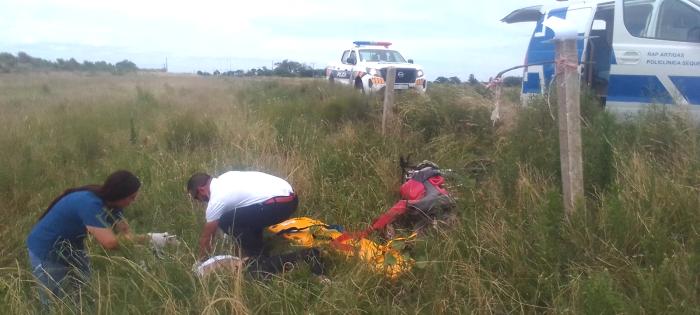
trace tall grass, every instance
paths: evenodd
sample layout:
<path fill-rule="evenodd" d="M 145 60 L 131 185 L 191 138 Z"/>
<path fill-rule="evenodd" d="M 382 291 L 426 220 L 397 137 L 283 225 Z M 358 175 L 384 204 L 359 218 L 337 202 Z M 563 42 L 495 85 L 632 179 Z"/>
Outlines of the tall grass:
<path fill-rule="evenodd" d="M 24 239 L 46 204 L 67 187 L 102 181 L 112 171 L 123 167 L 136 173 L 145 184 L 138 200 L 125 213 L 137 232 L 166 231 L 180 235 L 184 244 L 157 257 L 146 247 L 134 245 L 109 253 L 90 241 L 94 277 L 81 296 L 78 312 L 92 314 L 179 313 L 232 314 L 263 313 L 397 313 L 401 314 L 508 313 L 567 313 L 571 314 L 664 313 L 700 313 L 700 193 L 697 126 L 659 107 L 627 120 L 616 120 L 589 98 L 584 98 L 583 144 L 586 205 L 565 221 L 560 191 L 556 113 L 543 99 L 526 108 L 511 107 L 513 121 L 493 126 L 489 118 L 491 100 L 468 87 L 434 85 L 425 96 L 403 93 L 396 96 L 401 132 L 392 138 L 381 137 L 381 98 L 364 98 L 352 89 L 311 80 L 235 79 L 176 76 L 118 76 L 46 74 L 0 76 L 0 180 L 3 219 L 0 223 L 0 313 L 12 314 L 39 313 L 36 288 L 28 268 Z M 457 199 L 460 222 L 457 227 L 428 234 L 413 244 L 410 254 L 417 262 L 411 273 L 391 282 L 355 261 L 327 255 L 331 285 L 319 284 L 303 264 L 288 273 L 257 281 L 241 272 L 200 279 L 191 274 L 204 209 L 187 198 L 183 183 L 194 171 L 262 170 L 288 179 L 302 197 L 298 215 L 309 216 L 353 230 L 363 228 L 397 199 L 400 180 L 398 157 L 411 155 L 416 162 L 427 158 L 452 171 L 447 182 Z M 219 244 L 219 252 L 231 251 L 230 244 Z M 75 308 L 59 307 L 58 313 L 72 313 Z"/>

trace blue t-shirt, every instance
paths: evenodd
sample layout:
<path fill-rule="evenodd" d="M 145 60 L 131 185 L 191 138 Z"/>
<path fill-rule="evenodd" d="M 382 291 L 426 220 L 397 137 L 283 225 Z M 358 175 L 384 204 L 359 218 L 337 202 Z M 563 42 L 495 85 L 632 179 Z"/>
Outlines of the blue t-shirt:
<path fill-rule="evenodd" d="M 29 250 L 43 260 L 48 259 L 63 261 L 70 260 L 69 257 L 82 256 L 80 251 L 84 250 L 84 239 L 87 234 L 86 226 L 98 227 L 102 228 L 109 227 L 122 217 L 121 209 L 111 211 L 104 209 L 104 202 L 91 191 L 77 191 L 69 194 L 60 199 L 33 228 L 27 239 L 27 245 Z"/>

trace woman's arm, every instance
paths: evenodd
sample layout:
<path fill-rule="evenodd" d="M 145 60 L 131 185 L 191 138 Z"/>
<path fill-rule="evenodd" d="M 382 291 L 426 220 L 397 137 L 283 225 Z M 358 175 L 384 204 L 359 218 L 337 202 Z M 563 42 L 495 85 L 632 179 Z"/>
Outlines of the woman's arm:
<path fill-rule="evenodd" d="M 87 230 L 90 234 L 94 236 L 94 237 L 102 247 L 109 250 L 113 250 L 119 248 L 119 243 L 116 236 L 110 228 L 89 226 L 86 226 Z"/>
<path fill-rule="evenodd" d="M 131 232 L 130 227 L 126 219 L 122 219 L 118 220 L 114 225 L 114 230 L 119 236 L 119 238 L 132 242 L 143 244 L 150 240 L 149 236 L 144 234 L 135 234 Z"/>
<path fill-rule="evenodd" d="M 114 230 L 119 234 L 129 234 L 131 233 L 129 224 L 128 223 L 126 219 L 119 219 L 114 225 Z"/>
<path fill-rule="evenodd" d="M 114 231 L 110 228 L 90 226 L 86 226 L 87 230 L 97 241 L 102 247 L 108 250 L 114 250 L 119 248 L 120 238 L 123 243 L 123 241 L 141 243 L 147 243 L 150 238 L 146 235 L 140 235 L 131 233 L 128 223 L 122 219 L 117 222 L 114 227 Z M 114 233 L 115 230 L 119 235 L 119 237 Z"/>

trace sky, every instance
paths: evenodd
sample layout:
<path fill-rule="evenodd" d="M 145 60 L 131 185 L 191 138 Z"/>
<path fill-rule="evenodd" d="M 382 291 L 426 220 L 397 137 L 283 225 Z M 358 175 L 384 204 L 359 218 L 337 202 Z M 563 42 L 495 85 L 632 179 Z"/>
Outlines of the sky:
<path fill-rule="evenodd" d="M 339 59 L 343 50 L 350 48 L 355 40 L 391 41 L 393 48 L 423 67 L 428 79 L 456 76 L 464 80 L 471 74 L 484 81 L 502 70 L 522 63 L 530 36 L 534 27 L 533 23 L 507 24 L 499 21 L 515 9 L 554 2 L 554 0 L 493 0 L 489 1 L 441 0 L 428 1 L 402 0 L 368 1 L 307 0 L 285 1 L 278 0 L 228 1 L 129 0 L 111 1 L 79 0 L 0 0 L 0 51 L 16 54 L 22 51 L 32 56 L 50 60 L 74 58 L 79 61 L 105 61 L 113 63 L 128 59 L 141 68 L 161 68 L 167 60 L 169 72 L 222 71 L 269 67 L 285 59 L 301 62 L 319 69 Z"/>

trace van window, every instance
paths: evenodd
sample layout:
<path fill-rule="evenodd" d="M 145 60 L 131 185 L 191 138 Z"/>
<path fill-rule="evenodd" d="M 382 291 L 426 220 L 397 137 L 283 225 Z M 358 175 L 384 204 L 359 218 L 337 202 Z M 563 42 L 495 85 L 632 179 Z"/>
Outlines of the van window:
<path fill-rule="evenodd" d="M 678 41 L 700 42 L 700 1 L 695 0 L 624 0 L 624 25 L 632 36 L 639 37 Z M 656 3 L 658 14 L 651 14 Z M 687 3 L 692 3 L 695 7 Z"/>
<path fill-rule="evenodd" d="M 653 8 L 653 1 L 624 0 L 624 7 L 623 11 L 624 15 L 624 24 L 630 34 L 636 37 L 646 37 L 648 27 L 651 20 L 651 15 Z"/>
<path fill-rule="evenodd" d="M 350 53 L 350 51 L 349 50 L 345 50 L 341 58 L 341 62 L 345 64 L 347 64 L 347 58 L 349 57 Z"/>
<path fill-rule="evenodd" d="M 657 30 L 655 38 L 668 40 L 683 41 L 700 42 L 700 12 L 696 11 L 690 6 L 678 0 L 667 0 L 661 5 Z"/>
<path fill-rule="evenodd" d="M 595 19 L 592 24 L 591 30 L 595 31 L 604 30 L 606 29 L 606 25 L 607 23 L 605 20 Z"/>

